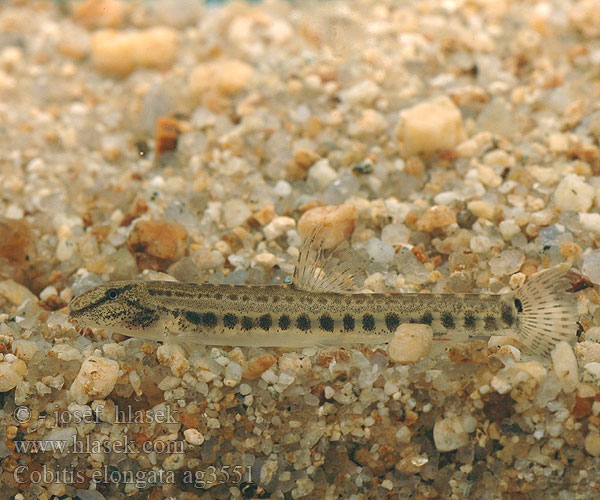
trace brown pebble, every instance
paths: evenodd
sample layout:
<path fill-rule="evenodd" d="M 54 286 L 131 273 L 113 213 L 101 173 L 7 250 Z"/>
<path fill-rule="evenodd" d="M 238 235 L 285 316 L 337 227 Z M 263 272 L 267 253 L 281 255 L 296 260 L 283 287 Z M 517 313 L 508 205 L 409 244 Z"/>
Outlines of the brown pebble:
<path fill-rule="evenodd" d="M 484 406 L 483 411 L 487 419 L 488 419 L 492 422 L 500 423 L 505 419 L 511 417 L 515 412 L 513 404 L 514 402 L 510 394 L 499 394 L 495 392 L 491 392 L 483 397 Z"/>
<path fill-rule="evenodd" d="M 486 342 L 464 342 L 460 343 L 454 343 L 447 348 L 448 357 L 453 363 L 488 364 L 488 350 Z"/>
<path fill-rule="evenodd" d="M 12 279 L 22 283 L 25 273 L 36 256 L 36 250 L 33 237 L 30 226 L 25 220 L 16 220 L 0 217 L 0 279 Z"/>
<path fill-rule="evenodd" d="M 520 272 L 521 272 L 527 276 L 530 276 L 536 273 L 538 269 L 538 265 L 536 262 L 532 261 L 526 261 L 521 267 Z"/>
<path fill-rule="evenodd" d="M 115 28 L 121 26 L 128 8 L 126 4 L 118 0 L 87 0 L 82 2 L 77 2 L 72 5 L 73 11 L 72 10 L 73 18 L 88 28 Z"/>
<path fill-rule="evenodd" d="M 417 220 L 416 225 L 417 230 L 424 232 L 433 232 L 442 229 L 451 224 L 456 223 L 456 214 L 450 207 L 443 205 L 438 205 L 430 208 Z"/>
<path fill-rule="evenodd" d="M 266 225 L 274 219 L 277 214 L 276 213 L 273 204 L 268 204 L 260 210 L 254 213 L 253 218 L 262 226 Z"/>
<path fill-rule="evenodd" d="M 176 260 L 184 256 L 188 241 L 188 234 L 185 228 L 179 224 L 171 221 L 144 220 L 136 222 L 129 235 L 128 244 L 130 251 L 137 254 L 146 254 L 150 256 L 161 260 L 168 261 Z"/>
<path fill-rule="evenodd" d="M 180 125 L 178 120 L 172 117 L 162 117 L 157 119 L 155 133 L 155 142 L 156 156 L 159 156 L 167 152 L 176 150 L 178 140 L 180 133 Z"/>
<path fill-rule="evenodd" d="M 253 380 L 260 378 L 260 376 L 276 362 L 276 357 L 271 354 L 262 354 L 251 359 L 247 362 L 243 372 L 243 378 Z"/>
<path fill-rule="evenodd" d="M 299 167 L 303 169 L 307 169 L 313 165 L 320 158 L 319 155 L 311 151 L 303 149 L 298 149 L 294 154 L 294 160 Z"/>

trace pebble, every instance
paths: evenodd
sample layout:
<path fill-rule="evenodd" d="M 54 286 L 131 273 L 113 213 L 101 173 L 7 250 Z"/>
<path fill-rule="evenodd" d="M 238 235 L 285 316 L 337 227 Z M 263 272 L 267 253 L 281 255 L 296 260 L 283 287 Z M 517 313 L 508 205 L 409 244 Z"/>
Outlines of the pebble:
<path fill-rule="evenodd" d="M 243 379 L 254 380 L 259 379 L 265 371 L 271 367 L 277 360 L 277 359 L 274 355 L 266 353 L 252 358 L 248 361 L 244 367 L 243 372 Z"/>
<path fill-rule="evenodd" d="M 268 252 L 264 252 L 256 255 L 255 260 L 256 263 L 265 269 L 272 269 L 277 263 L 277 259 L 275 255 Z"/>
<path fill-rule="evenodd" d="M 512 274 L 518 272 L 525 261 L 525 255 L 518 250 L 510 249 L 503 251 L 498 255 L 490 260 L 489 263 L 490 268 L 493 274 L 497 276 L 502 276 Z"/>
<path fill-rule="evenodd" d="M 21 382 L 28 371 L 27 366 L 23 360 L 14 358 L 12 361 L 0 361 L 0 392 L 6 392 L 11 390 L 17 386 Z"/>
<path fill-rule="evenodd" d="M 416 225 L 417 230 L 429 233 L 443 229 L 452 224 L 456 223 L 456 214 L 450 207 L 443 205 L 437 205 L 430 208 L 417 220 Z"/>
<path fill-rule="evenodd" d="M 329 164 L 328 159 L 320 159 L 311 166 L 308 171 L 308 180 L 313 182 L 318 190 L 322 191 L 325 187 L 338 178 L 338 173 Z"/>
<path fill-rule="evenodd" d="M 438 418 L 434 424 L 433 433 L 434 442 L 437 450 L 440 452 L 445 452 L 452 451 L 467 445 L 470 440 L 469 434 L 465 429 L 463 418 L 456 416 L 451 416 L 446 418 Z"/>
<path fill-rule="evenodd" d="M 507 219 L 500 222 L 499 226 L 499 230 L 504 240 L 509 241 L 514 236 L 521 232 L 520 226 L 512 219 Z"/>
<path fill-rule="evenodd" d="M 92 35 L 91 48 L 92 61 L 96 68 L 102 71 L 120 76 L 124 76 L 141 67 L 162 69 L 170 67 L 176 59 L 179 44 L 177 31 L 167 27 L 156 27 L 143 30 L 120 31 L 106 30 L 97 31 Z"/>
<path fill-rule="evenodd" d="M 346 204 L 318 207 L 313 208 L 305 212 L 298 222 L 298 230 L 301 237 L 305 237 L 316 225 L 320 225 L 324 228 L 323 235 L 323 249 L 329 249 L 334 248 L 346 240 L 353 234 L 357 217 L 357 211 L 354 205 Z"/>
<path fill-rule="evenodd" d="M 307 478 L 303 478 L 296 480 L 295 486 L 291 491 L 291 495 L 293 499 L 303 498 L 312 493 L 315 487 L 314 483 L 311 479 Z"/>
<path fill-rule="evenodd" d="M 600 432 L 591 430 L 587 435 L 584 440 L 584 445 L 586 452 L 592 456 L 596 457 L 600 457 Z"/>
<path fill-rule="evenodd" d="M 579 221 L 584 230 L 589 231 L 596 233 L 600 233 L 600 214 L 596 213 L 579 213 Z"/>
<path fill-rule="evenodd" d="M 28 361 L 33 358 L 35 354 L 39 349 L 38 345 L 32 341 L 21 339 L 15 339 L 12 344 L 12 350 L 13 354 L 24 361 Z"/>
<path fill-rule="evenodd" d="M 79 361 L 82 356 L 81 352 L 73 346 L 68 344 L 55 344 L 48 352 L 48 356 L 56 357 L 58 359 L 64 361 Z"/>
<path fill-rule="evenodd" d="M 243 224 L 252 214 L 246 203 L 242 199 L 234 198 L 225 202 L 223 206 L 223 216 L 225 224 L 228 228 L 232 229 Z"/>
<path fill-rule="evenodd" d="M 185 253 L 188 243 L 188 231 L 181 225 L 172 221 L 150 220 L 143 220 L 136 222 L 128 237 L 128 246 L 131 252 L 140 254 L 143 253 L 161 260 L 170 261 L 180 259 Z"/>
<path fill-rule="evenodd" d="M 371 105 L 380 94 L 380 89 L 376 83 L 370 80 L 364 80 L 341 92 L 339 95 L 343 103 L 353 106 L 360 105 Z"/>
<path fill-rule="evenodd" d="M 586 182 L 583 177 L 575 174 L 568 174 L 559 183 L 554 193 L 554 199 L 555 203 L 560 210 L 565 211 L 587 212 L 590 208 L 592 204 L 594 196 L 594 188 Z"/>
<path fill-rule="evenodd" d="M 288 217 L 280 216 L 273 219 L 270 223 L 266 225 L 263 229 L 264 234 L 267 240 L 271 240 L 276 239 L 295 227 L 296 223 L 295 219 Z"/>
<path fill-rule="evenodd" d="M 440 96 L 423 102 L 404 110 L 400 114 L 400 119 L 396 131 L 396 135 L 403 144 L 405 157 L 417 154 L 452 149 L 466 138 L 461 112 L 451 99 L 446 96 Z"/>
<path fill-rule="evenodd" d="M 86 0 L 72 5 L 72 14 L 74 19 L 88 28 L 94 29 L 97 28 L 118 28 L 123 22 L 128 9 L 127 4 L 119 0 Z"/>
<path fill-rule="evenodd" d="M 369 258 L 373 263 L 385 265 L 389 265 L 393 263 L 395 258 L 395 252 L 393 247 L 377 238 L 372 238 L 368 240 L 366 248 Z"/>
<path fill-rule="evenodd" d="M 382 228 L 381 238 L 383 242 L 393 246 L 400 246 L 405 244 L 409 242 L 411 233 L 408 227 L 401 223 L 394 223 L 386 225 Z"/>
<path fill-rule="evenodd" d="M 157 358 L 161 365 L 170 367 L 172 374 L 176 377 L 182 377 L 189 369 L 190 363 L 183 349 L 180 345 L 166 343 L 158 347 L 156 354 Z"/>
<path fill-rule="evenodd" d="M 556 346 L 551 353 L 551 357 L 554 371 L 559 380 L 563 390 L 566 393 L 571 393 L 576 389 L 579 379 L 577 360 L 574 352 L 571 346 L 566 341 L 561 341 Z"/>
<path fill-rule="evenodd" d="M 584 276 L 588 278 L 595 284 L 600 285 L 600 250 L 593 250 L 583 255 L 583 262 L 581 270 Z"/>
<path fill-rule="evenodd" d="M 224 95 L 233 95 L 238 93 L 245 89 L 249 84 L 254 74 L 254 68 L 247 63 L 237 59 L 221 59 L 197 65 L 192 71 L 189 78 L 189 86 L 190 92 L 194 97 L 199 98 L 208 91 L 215 91 Z"/>
<path fill-rule="evenodd" d="M 482 200 L 473 200 L 467 204 L 467 209 L 471 212 L 476 216 L 488 220 L 493 220 L 496 212 L 496 208 L 492 205 Z"/>
<path fill-rule="evenodd" d="M 37 302 L 37 297 L 26 287 L 10 279 L 9 280 L 0 281 L 0 294 L 6 299 L 14 305 L 19 306 L 28 299 L 33 302 Z"/>
<path fill-rule="evenodd" d="M 204 443 L 205 439 L 203 434 L 196 429 L 191 428 L 183 431 L 184 439 L 189 443 L 196 446 L 200 446 Z"/>
<path fill-rule="evenodd" d="M 113 360 L 97 356 L 89 356 L 82 364 L 79 372 L 72 384 L 70 390 L 71 397 L 79 404 L 85 404 L 91 400 L 105 398 L 113 390 L 119 375 L 119 363 Z"/>
<path fill-rule="evenodd" d="M 429 325 L 407 323 L 399 326 L 396 330 L 393 338 L 389 343 L 387 349 L 388 356 L 393 362 L 405 364 L 410 363 L 414 363 L 425 357 L 429 354 L 431 348 L 433 336 L 433 330 Z"/>

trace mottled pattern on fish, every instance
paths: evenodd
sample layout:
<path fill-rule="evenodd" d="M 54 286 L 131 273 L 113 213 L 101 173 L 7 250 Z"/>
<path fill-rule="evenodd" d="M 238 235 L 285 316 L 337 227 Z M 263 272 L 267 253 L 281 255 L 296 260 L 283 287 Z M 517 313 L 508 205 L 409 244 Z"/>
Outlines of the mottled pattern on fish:
<path fill-rule="evenodd" d="M 212 345 L 230 345 L 296 347 L 315 345 L 343 345 L 355 343 L 381 343 L 390 340 L 398 326 L 404 323 L 422 323 L 430 325 L 436 335 L 459 339 L 475 336 L 502 334 L 515 335 L 536 352 L 546 352 L 559 340 L 574 341 L 576 329 L 575 303 L 572 294 L 566 293 L 568 283 L 565 271 L 555 268 L 535 275 L 517 292 L 499 295 L 484 294 L 378 293 L 344 293 L 344 283 L 351 274 L 351 268 L 343 263 L 323 264 L 322 249 L 313 250 L 313 241 L 303 244 L 293 284 L 264 286 L 196 284 L 167 281 L 131 281 L 107 283 L 85 293 L 70 304 L 70 317 L 85 326 L 100 327 L 127 335 L 156 340 L 172 340 Z"/>

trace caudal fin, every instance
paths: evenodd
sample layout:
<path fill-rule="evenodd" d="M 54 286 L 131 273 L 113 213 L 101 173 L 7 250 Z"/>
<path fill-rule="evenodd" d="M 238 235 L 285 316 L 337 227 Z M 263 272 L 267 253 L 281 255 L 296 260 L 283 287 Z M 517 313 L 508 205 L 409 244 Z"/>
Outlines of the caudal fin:
<path fill-rule="evenodd" d="M 518 312 L 517 330 L 519 340 L 533 351 L 539 353 L 549 353 L 559 341 L 566 341 L 571 344 L 576 343 L 577 323 L 577 307 L 574 294 L 567 292 L 570 283 L 566 271 L 557 266 L 537 273 L 530 278 L 525 284 L 514 293 L 514 304 Z"/>

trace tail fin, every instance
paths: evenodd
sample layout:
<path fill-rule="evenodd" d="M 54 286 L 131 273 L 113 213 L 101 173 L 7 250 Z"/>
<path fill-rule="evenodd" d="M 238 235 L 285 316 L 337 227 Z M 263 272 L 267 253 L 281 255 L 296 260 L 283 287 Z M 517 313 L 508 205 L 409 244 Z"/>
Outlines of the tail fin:
<path fill-rule="evenodd" d="M 525 284 L 514 293 L 514 304 L 518 312 L 517 328 L 519 340 L 536 353 L 549 353 L 559 341 L 564 340 L 571 344 L 575 344 L 577 329 L 577 307 L 574 295 L 567 292 L 570 283 L 566 271 L 557 266 L 537 273 L 530 278 Z"/>

